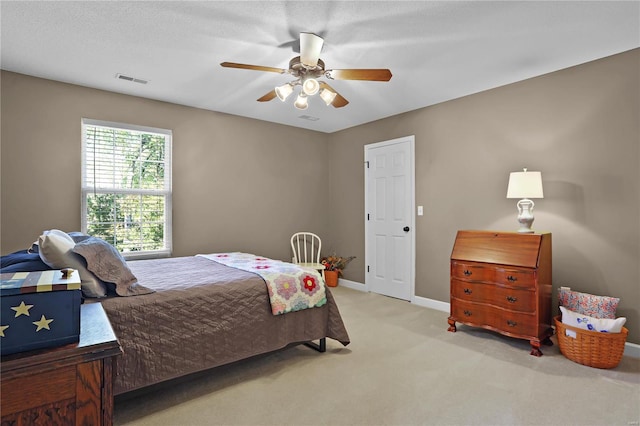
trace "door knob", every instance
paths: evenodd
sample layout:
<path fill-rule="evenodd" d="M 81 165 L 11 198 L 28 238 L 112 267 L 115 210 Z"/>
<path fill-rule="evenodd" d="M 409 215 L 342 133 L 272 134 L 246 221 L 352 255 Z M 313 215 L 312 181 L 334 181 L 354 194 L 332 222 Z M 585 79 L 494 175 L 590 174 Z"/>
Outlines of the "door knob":
<path fill-rule="evenodd" d="M 407 226 L 406 226 L 402 229 L 406 232 L 409 232 L 410 230 L 411 229 Z"/>

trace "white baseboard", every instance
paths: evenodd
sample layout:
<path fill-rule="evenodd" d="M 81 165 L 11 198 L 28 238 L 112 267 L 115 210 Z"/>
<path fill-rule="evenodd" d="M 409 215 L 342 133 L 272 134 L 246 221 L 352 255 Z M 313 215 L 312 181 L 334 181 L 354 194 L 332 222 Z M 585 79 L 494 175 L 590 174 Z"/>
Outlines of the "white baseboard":
<path fill-rule="evenodd" d="M 415 305 L 440 311 L 446 312 L 450 312 L 450 303 L 417 296 L 414 295 L 412 301 Z M 627 342 L 625 345 L 624 355 L 635 358 L 640 358 L 640 345 L 638 344 Z M 340 279 L 339 284 L 345 287 L 362 291 L 366 291 L 366 288 L 364 284 L 348 280 Z"/>
<path fill-rule="evenodd" d="M 624 353 L 623 355 L 635 358 L 640 358 L 640 345 L 628 342 L 626 342 L 625 347 Z"/>
<path fill-rule="evenodd" d="M 419 306 L 420 306 L 440 311 L 446 312 L 450 312 L 450 302 L 444 302 L 422 297 L 418 296 L 414 296 L 414 300 L 411 302 Z"/>
<path fill-rule="evenodd" d="M 353 281 L 340 278 L 338 281 L 338 285 L 348 288 L 361 291 L 366 291 L 366 287 L 365 284 Z"/>

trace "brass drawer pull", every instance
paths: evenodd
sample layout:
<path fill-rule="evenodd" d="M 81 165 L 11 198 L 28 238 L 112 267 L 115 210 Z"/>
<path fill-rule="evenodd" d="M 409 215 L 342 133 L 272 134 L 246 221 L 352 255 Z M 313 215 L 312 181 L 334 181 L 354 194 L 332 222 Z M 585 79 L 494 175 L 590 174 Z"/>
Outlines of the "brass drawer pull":
<path fill-rule="evenodd" d="M 463 273 L 465 276 L 469 276 L 472 275 L 472 272 L 468 270 L 464 270 Z"/>
<path fill-rule="evenodd" d="M 468 310 L 464 310 L 464 315 L 467 316 L 471 316 L 472 314 L 472 312 Z"/>
<path fill-rule="evenodd" d="M 508 297 L 507 295 L 506 300 L 511 303 L 515 303 L 517 301 L 517 297 L 509 296 Z"/>
<path fill-rule="evenodd" d="M 462 291 L 464 291 L 464 293 L 469 295 L 472 294 L 472 290 L 467 288 L 466 288 Z"/>
<path fill-rule="evenodd" d="M 517 326 L 517 322 L 516 321 L 508 320 L 507 321 L 507 325 L 511 327 L 513 327 Z"/>
<path fill-rule="evenodd" d="M 510 274 L 507 278 L 508 281 L 511 282 L 516 282 L 517 280 L 517 278 L 511 275 Z"/>

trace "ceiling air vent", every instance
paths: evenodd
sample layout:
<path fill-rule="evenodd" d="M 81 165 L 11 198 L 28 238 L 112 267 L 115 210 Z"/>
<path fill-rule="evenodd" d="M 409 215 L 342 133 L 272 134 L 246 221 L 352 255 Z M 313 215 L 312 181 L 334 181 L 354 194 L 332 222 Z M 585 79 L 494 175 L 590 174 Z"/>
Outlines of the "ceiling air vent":
<path fill-rule="evenodd" d="M 119 74 L 116 74 L 116 78 L 119 79 L 142 84 L 147 84 L 149 80 L 145 80 L 136 78 L 121 74 L 117 73 Z"/>
<path fill-rule="evenodd" d="M 317 121 L 320 119 L 317 117 L 315 117 L 307 115 L 302 115 L 298 117 L 298 118 L 310 121 Z"/>

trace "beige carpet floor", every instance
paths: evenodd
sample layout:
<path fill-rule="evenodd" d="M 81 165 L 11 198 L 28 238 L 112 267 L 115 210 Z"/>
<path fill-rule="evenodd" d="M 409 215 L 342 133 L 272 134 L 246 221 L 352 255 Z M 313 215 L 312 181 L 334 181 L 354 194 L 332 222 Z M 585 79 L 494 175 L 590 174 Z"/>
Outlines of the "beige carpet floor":
<path fill-rule="evenodd" d="M 544 357 L 529 356 L 529 343 L 480 329 L 460 325 L 457 333 L 447 332 L 447 313 L 416 306 L 403 301 L 337 286 L 333 291 L 352 341 L 347 348 L 332 340 L 327 340 L 327 352 L 321 355 L 303 345 L 222 367 L 116 398 L 114 424 L 119 425 L 625 425 L 640 425 L 640 359 L 624 357 L 616 369 L 602 370 L 579 365 L 565 358 L 556 346 L 543 347 Z"/>

